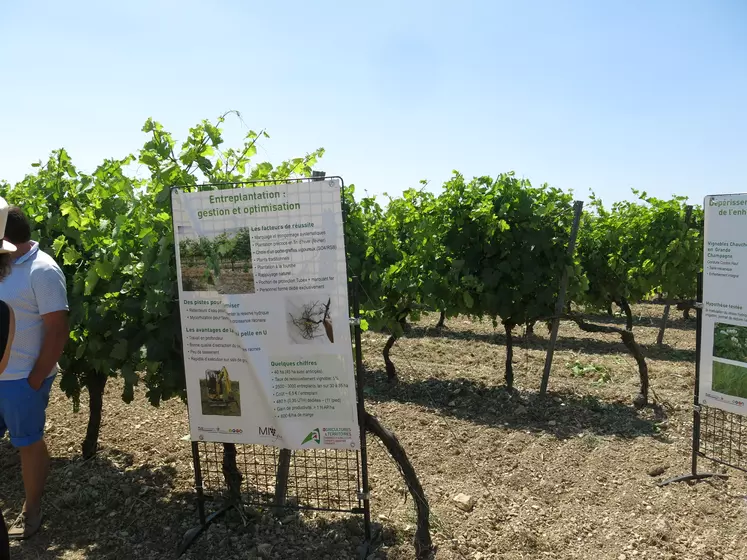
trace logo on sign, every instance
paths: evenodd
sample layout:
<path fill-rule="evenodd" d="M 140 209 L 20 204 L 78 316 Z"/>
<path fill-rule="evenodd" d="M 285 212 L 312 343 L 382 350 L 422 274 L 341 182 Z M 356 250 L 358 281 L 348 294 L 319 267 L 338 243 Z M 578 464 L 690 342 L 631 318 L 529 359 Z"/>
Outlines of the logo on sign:
<path fill-rule="evenodd" d="M 310 432 L 303 441 L 301 445 L 304 445 L 312 441 L 317 444 L 321 444 L 321 437 L 319 428 L 316 428 Z"/>
<path fill-rule="evenodd" d="M 281 439 L 279 434 L 276 429 L 272 426 L 259 426 L 258 431 L 259 437 L 264 438 L 272 439 L 273 440 L 277 440 Z"/>

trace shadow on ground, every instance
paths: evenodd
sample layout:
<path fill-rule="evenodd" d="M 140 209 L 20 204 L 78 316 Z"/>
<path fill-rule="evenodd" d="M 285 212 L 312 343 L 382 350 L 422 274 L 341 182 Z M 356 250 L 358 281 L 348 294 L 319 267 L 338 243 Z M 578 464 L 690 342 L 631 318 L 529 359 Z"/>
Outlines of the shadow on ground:
<path fill-rule="evenodd" d="M 672 308 L 672 310 L 666 324 L 666 330 L 674 330 L 695 331 L 696 323 L 693 310 L 693 317 L 687 320 L 683 318 L 681 313 Z M 625 327 L 626 323 L 626 317 L 621 313 L 617 313 L 610 315 L 603 313 L 586 313 L 582 315 L 587 321 L 602 324 L 608 324 L 620 327 Z M 651 316 L 633 315 L 633 327 L 646 328 L 660 328 L 662 316 Z M 434 330 L 439 317 L 438 313 L 423 314 L 433 318 L 433 326 Z M 538 321 L 535 325 L 535 330 L 544 329 L 544 321 Z M 656 307 L 656 313 L 663 313 L 664 306 L 652 304 L 651 307 Z M 445 322 L 447 329 L 451 320 L 455 320 L 452 318 L 447 318 Z M 484 319 L 483 323 L 490 326 L 490 319 Z M 479 324 L 479 319 L 475 319 L 476 323 Z M 431 319 L 426 319 L 429 323 Z"/>
<path fill-rule="evenodd" d="M 93 460 L 53 458 L 44 502 L 45 520 L 42 530 L 29 540 L 11 544 L 11 559 L 16 560 L 61 559 L 70 560 L 109 560 L 129 558 L 144 560 L 176 558 L 179 545 L 187 531 L 199 525 L 194 493 L 186 489 L 184 477 L 193 476 L 188 463 L 182 463 L 178 470 L 174 465 L 134 465 L 132 456 L 114 449 L 105 449 Z M 186 560 L 210 558 L 243 559 L 256 557 L 257 547 L 272 551 L 272 557 L 290 559 L 325 558 L 354 558 L 363 533 L 362 522 L 358 517 L 340 516 L 331 520 L 320 517 L 312 518 L 287 510 L 281 520 L 255 511 L 254 515 L 242 518 L 238 513 L 230 512 L 210 526 L 181 557 Z M 7 523 L 12 523 L 22 506 L 24 497 L 17 452 L 5 441 L 0 441 L 0 501 Z M 384 530 L 384 537 L 391 541 L 396 537 Z M 386 558 L 385 553 L 379 552 L 376 558 Z"/>
<path fill-rule="evenodd" d="M 468 330 L 454 330 L 447 328 L 439 330 L 434 327 L 418 326 L 407 327 L 404 338 L 416 339 L 421 338 L 442 338 L 458 341 L 475 341 L 505 346 L 506 336 L 500 330 L 494 333 L 476 332 Z M 555 345 L 556 351 L 569 351 L 595 355 L 620 354 L 629 355 L 627 349 L 621 341 L 606 341 L 597 339 L 564 335 L 562 329 Z M 638 342 L 645 356 L 662 361 L 680 362 L 695 361 L 695 351 L 691 350 L 674 348 L 665 343 L 660 348 L 655 345 L 648 345 Z M 536 335 L 523 336 L 520 332 L 515 332 L 513 339 L 515 351 L 529 349 L 546 351 L 548 340 Z"/>
<path fill-rule="evenodd" d="M 452 417 L 483 425 L 548 433 L 560 439 L 577 436 L 581 433 L 628 438 L 647 436 L 663 439 L 657 424 L 667 419 L 662 409 L 649 409 L 639 412 L 632 405 L 621 402 L 606 402 L 593 397 L 561 392 L 550 392 L 543 398 L 536 393 L 510 393 L 502 386 L 490 386 L 464 378 L 445 380 L 431 378 L 420 381 L 398 380 L 392 383 L 387 382 L 385 372 L 381 370 L 365 372 L 365 391 L 367 398 L 380 401 L 393 401 L 418 405 Z"/>

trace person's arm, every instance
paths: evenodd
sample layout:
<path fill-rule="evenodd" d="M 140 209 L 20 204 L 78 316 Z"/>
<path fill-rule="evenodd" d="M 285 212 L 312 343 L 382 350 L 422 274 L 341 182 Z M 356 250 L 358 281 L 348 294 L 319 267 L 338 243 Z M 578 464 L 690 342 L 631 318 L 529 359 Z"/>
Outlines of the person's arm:
<path fill-rule="evenodd" d="M 39 355 L 28 377 L 28 384 L 37 391 L 59 361 L 69 336 L 67 289 L 64 275 L 59 267 L 53 266 L 47 266 L 32 271 L 31 282 L 43 324 L 43 337 Z"/>
<path fill-rule="evenodd" d="M 69 337 L 68 314 L 67 310 L 61 310 L 52 312 L 42 315 L 44 333 L 40 353 L 28 377 L 28 382 L 34 390 L 38 390 L 57 363 L 62 355 L 66 343 Z"/>

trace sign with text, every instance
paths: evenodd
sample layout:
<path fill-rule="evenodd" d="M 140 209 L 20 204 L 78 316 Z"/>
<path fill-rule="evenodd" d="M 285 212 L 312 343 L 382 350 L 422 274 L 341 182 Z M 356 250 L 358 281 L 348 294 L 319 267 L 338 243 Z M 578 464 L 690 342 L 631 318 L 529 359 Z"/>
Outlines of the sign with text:
<path fill-rule="evenodd" d="M 704 243 L 703 298 L 700 369 L 699 403 L 743 415 L 747 415 L 747 194 L 707 196 L 704 201 Z"/>
<path fill-rule="evenodd" d="M 325 448 L 359 450 L 360 446 L 349 314 L 340 181 L 328 180 L 194 192 L 171 190 L 191 439 L 195 440 L 269 445 L 290 449 Z"/>

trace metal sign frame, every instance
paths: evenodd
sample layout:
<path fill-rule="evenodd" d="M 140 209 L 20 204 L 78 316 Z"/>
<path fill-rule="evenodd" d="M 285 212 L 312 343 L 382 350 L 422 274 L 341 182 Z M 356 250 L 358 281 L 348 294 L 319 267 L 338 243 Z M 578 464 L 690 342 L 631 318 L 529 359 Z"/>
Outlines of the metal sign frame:
<path fill-rule="evenodd" d="M 693 399 L 693 421 L 691 455 L 691 469 L 689 473 L 662 481 L 658 485 L 662 487 L 677 482 L 695 482 L 710 478 L 728 478 L 728 474 L 712 472 L 698 472 L 698 458 L 707 459 L 717 464 L 747 473 L 747 417 L 700 403 L 700 367 L 702 348 L 703 284 L 703 272 L 699 272 L 697 280 L 697 294 L 695 303 L 696 315 L 696 338 L 695 375 Z M 704 210 L 702 232 L 705 232 L 706 215 Z M 705 236 L 703 240 L 704 259 L 707 250 Z M 746 193 L 732 193 L 737 195 Z"/>
<path fill-rule="evenodd" d="M 359 296 L 357 277 L 348 283 L 348 296 L 351 301 L 350 326 L 352 330 L 358 422 L 360 433 L 360 450 L 355 451 L 324 449 L 316 449 L 292 451 L 268 445 L 191 441 L 191 447 L 195 480 L 195 488 L 199 525 L 189 530 L 184 536 L 178 550 L 179 555 L 184 553 L 210 524 L 231 509 L 241 510 L 244 505 L 274 510 L 308 510 L 344 513 L 363 516 L 365 542 L 361 548 L 361 554 L 367 554 L 372 542 L 367 446 L 366 437 Z M 339 176 L 327 176 L 322 172 L 314 172 L 310 178 L 271 179 L 217 183 L 205 183 L 193 186 L 177 185 L 170 188 L 170 198 L 175 189 L 191 192 L 260 186 L 294 184 L 333 179 L 340 181 L 341 195 L 345 192 L 345 181 Z M 226 479 L 226 458 L 238 471 L 240 478 L 237 485 Z M 224 502 L 210 514 L 206 513 L 208 499 Z M 342 212 L 343 236 L 347 247 L 347 239 L 344 230 L 347 218 L 343 204 Z M 173 206 L 171 210 L 173 225 Z"/>

